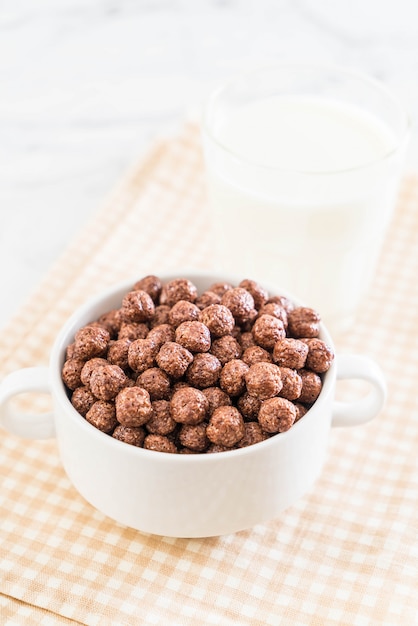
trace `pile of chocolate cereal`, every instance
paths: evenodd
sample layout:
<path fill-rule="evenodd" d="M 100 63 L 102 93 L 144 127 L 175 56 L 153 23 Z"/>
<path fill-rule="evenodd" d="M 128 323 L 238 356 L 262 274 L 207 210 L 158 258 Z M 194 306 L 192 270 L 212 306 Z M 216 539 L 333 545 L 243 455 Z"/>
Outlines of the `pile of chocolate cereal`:
<path fill-rule="evenodd" d="M 295 307 L 285 296 L 270 296 L 257 282 L 245 279 L 237 287 L 227 283 L 216 283 L 199 295 L 196 286 L 187 278 L 178 278 L 163 285 L 158 277 L 149 275 L 139 280 L 124 297 L 120 308 L 108 312 L 76 332 L 73 344 L 68 346 L 62 374 L 72 405 L 93 426 L 121 441 L 151 450 L 180 454 L 218 452 L 252 445 L 288 429 L 304 415 L 320 394 L 323 374 L 328 370 L 334 357 L 331 348 L 319 338 L 320 317 L 316 311 L 307 307 Z"/>

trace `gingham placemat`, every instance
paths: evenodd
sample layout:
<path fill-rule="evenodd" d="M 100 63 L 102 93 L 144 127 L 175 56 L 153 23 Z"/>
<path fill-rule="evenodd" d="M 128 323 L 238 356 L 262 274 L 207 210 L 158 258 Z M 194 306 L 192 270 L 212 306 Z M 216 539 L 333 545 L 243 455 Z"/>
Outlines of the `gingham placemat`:
<path fill-rule="evenodd" d="M 386 372 L 390 399 L 381 415 L 366 426 L 332 430 L 326 469 L 312 491 L 277 519 L 244 532 L 217 538 L 185 540 L 146 535 L 114 523 L 86 503 L 70 484 L 60 464 L 55 441 L 24 441 L 1 431 L 0 452 L 0 625 L 81 623 L 91 625 L 169 624 L 193 626 L 204 624 L 393 626 L 418 624 L 418 403 L 416 393 L 418 374 L 418 180 L 411 178 L 404 182 L 397 209 L 387 237 L 372 290 L 361 311 L 354 331 L 337 344 L 339 351 L 361 352 L 375 357 Z M 183 267 L 210 269 L 213 260 L 209 233 L 210 221 L 205 208 L 203 170 L 197 128 L 188 125 L 178 136 L 157 144 L 143 161 L 137 165 L 46 276 L 42 284 L 1 335 L 0 364 L 2 374 L 23 366 L 46 364 L 53 339 L 68 315 L 88 296 L 121 279 Z M 45 402 L 34 398 L 28 401 L 36 411 Z"/>

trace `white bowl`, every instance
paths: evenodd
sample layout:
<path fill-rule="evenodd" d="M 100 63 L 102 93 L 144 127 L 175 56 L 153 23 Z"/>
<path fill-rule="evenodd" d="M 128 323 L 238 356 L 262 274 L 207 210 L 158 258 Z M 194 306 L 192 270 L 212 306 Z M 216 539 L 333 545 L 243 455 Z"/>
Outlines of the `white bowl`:
<path fill-rule="evenodd" d="M 121 442 L 98 430 L 86 421 L 71 405 L 61 377 L 66 348 L 72 341 L 76 331 L 105 312 L 120 306 L 123 295 L 131 288 L 133 280 L 116 286 L 82 306 L 64 325 L 53 346 L 49 368 L 28 368 L 14 372 L 4 379 L 0 387 L 0 423 L 8 430 L 23 437 L 40 438 L 56 436 L 64 469 L 76 489 L 91 505 L 118 522 L 144 532 L 177 537 L 203 537 L 235 532 L 276 517 L 305 494 L 320 475 L 326 454 L 329 430 L 332 425 L 352 425 L 367 421 L 376 415 L 384 403 L 386 390 L 382 373 L 374 361 L 359 355 L 337 356 L 323 380 L 323 387 L 318 399 L 305 415 L 287 431 L 251 446 L 220 453 L 184 455 L 151 451 Z M 54 413 L 29 416 L 13 412 L 8 402 L 12 396 L 34 390 L 51 392 L 54 404 Z M 334 403 L 336 378 L 360 378 L 371 382 L 371 391 L 366 398 L 351 404 Z M 234 276 L 196 273 L 186 275 L 202 293 L 214 282 L 225 281 L 238 284 L 241 279 Z M 263 285 L 271 295 L 285 295 L 297 304 L 297 299 L 273 285 Z M 334 343 L 323 324 L 319 335 L 334 349 Z M 180 272 L 160 277 L 165 282 L 184 275 Z"/>

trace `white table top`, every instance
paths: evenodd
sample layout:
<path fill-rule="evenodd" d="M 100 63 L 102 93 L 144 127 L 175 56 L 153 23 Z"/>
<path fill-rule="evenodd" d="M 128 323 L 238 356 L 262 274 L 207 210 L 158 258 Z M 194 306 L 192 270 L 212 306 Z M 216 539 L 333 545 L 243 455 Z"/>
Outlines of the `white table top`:
<path fill-rule="evenodd" d="M 153 0 L 60 0 L 4 0 L 0 14 L 0 66 L 1 86 L 0 109 L 0 246 L 1 288 L 0 327 L 18 308 L 76 232 L 106 196 L 123 173 L 154 138 L 174 128 L 190 111 L 196 111 L 216 83 L 251 65 L 280 61 L 333 63 L 364 71 L 382 80 L 401 98 L 415 123 L 418 117 L 418 40 L 416 33 L 418 6 L 415 0 L 378 0 L 333 2 L 329 0 Z M 418 170 L 418 135 L 414 130 L 406 168 Z"/>

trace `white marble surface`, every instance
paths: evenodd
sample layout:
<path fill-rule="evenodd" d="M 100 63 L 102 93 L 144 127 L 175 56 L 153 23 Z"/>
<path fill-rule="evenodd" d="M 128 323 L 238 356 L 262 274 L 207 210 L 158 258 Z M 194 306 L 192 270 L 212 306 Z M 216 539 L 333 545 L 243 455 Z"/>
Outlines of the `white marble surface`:
<path fill-rule="evenodd" d="M 4 0 L 0 4 L 0 243 L 1 292 L 0 327 L 10 318 L 90 214 L 99 205 L 129 165 L 155 137 L 176 126 L 191 111 L 196 111 L 214 84 L 247 66 L 275 61 L 328 62 L 362 70 L 384 81 L 401 98 L 415 123 L 418 117 L 418 3 L 412 0 L 188 0 Z M 406 169 L 418 170 L 418 134 L 414 129 Z"/>

